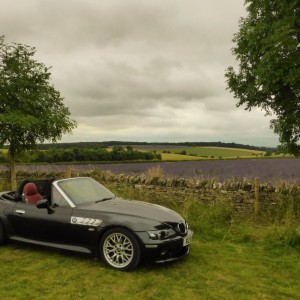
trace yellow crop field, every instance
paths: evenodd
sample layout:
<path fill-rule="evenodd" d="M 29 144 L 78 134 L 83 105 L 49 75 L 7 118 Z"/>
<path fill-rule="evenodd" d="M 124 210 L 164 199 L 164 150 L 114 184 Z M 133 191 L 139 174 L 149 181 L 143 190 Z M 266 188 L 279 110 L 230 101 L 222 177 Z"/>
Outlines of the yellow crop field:
<path fill-rule="evenodd" d="M 185 155 L 170 153 L 161 153 L 162 159 L 163 160 L 180 161 L 184 161 L 201 160 L 201 158 L 196 156 Z"/>

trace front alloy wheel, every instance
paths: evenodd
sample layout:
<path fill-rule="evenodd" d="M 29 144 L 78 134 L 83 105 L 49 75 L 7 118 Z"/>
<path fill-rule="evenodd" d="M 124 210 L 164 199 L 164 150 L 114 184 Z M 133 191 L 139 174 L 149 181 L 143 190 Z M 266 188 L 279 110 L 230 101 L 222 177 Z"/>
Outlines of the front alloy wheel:
<path fill-rule="evenodd" d="M 107 265 L 115 269 L 124 271 L 128 271 L 132 270 L 139 264 L 141 256 L 140 253 L 140 248 L 137 240 L 135 236 L 129 231 L 125 229 L 121 228 L 116 228 L 107 231 L 102 238 L 100 243 L 101 249 L 101 254 L 102 258 Z"/>

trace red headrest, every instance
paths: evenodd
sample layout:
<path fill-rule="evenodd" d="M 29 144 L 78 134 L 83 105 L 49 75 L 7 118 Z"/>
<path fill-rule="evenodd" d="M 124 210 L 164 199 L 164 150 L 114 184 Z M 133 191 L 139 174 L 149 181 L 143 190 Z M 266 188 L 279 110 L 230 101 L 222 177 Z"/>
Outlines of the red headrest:
<path fill-rule="evenodd" d="M 38 193 L 36 185 L 33 183 L 27 183 L 25 186 L 23 191 L 25 195 L 31 196 L 34 195 Z"/>

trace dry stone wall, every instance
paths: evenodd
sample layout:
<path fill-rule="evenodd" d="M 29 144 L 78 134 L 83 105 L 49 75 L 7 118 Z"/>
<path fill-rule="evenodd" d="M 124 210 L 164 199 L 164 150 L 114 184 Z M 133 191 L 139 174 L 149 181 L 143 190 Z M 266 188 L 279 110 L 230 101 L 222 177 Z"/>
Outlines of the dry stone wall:
<path fill-rule="evenodd" d="M 129 186 L 136 190 L 139 195 L 149 198 L 156 198 L 160 195 L 169 195 L 174 199 L 182 200 L 189 197 L 193 197 L 202 202 L 208 204 L 217 201 L 221 199 L 232 203 L 237 211 L 244 212 L 252 212 L 254 208 L 255 192 L 255 180 L 246 180 L 241 181 L 229 180 L 222 182 L 212 179 L 200 179 L 194 178 L 190 179 L 180 178 L 166 178 L 154 177 L 150 178 L 145 175 L 139 175 L 135 176 L 123 174 L 116 175 L 109 172 L 102 172 L 98 174 L 94 174 L 95 178 L 104 183 L 112 187 L 117 191 Z M 275 182 L 261 184 L 257 187 L 259 200 L 259 206 L 260 210 L 270 210 L 283 201 L 284 197 L 291 197 L 300 204 L 300 183 Z"/>
<path fill-rule="evenodd" d="M 68 172 L 62 172 L 52 173 L 47 172 L 41 173 L 36 172 L 32 173 L 18 172 L 18 179 L 29 178 L 46 178 L 53 177 L 60 178 L 74 176 L 90 176 L 117 192 L 130 188 L 134 190 L 134 195 L 138 195 L 141 201 L 144 197 L 156 199 L 159 197 L 169 197 L 176 200 L 181 201 L 187 198 L 192 197 L 203 203 L 210 204 L 221 200 L 230 201 L 237 211 L 244 212 L 252 212 L 254 207 L 255 191 L 255 181 L 246 179 L 242 181 L 230 180 L 222 182 L 215 179 L 191 178 L 175 178 L 153 177 L 142 175 L 114 174 L 108 171 L 99 171 L 99 170 L 81 173 L 68 169 Z M 259 184 L 258 188 L 259 194 L 259 204 L 260 210 L 271 209 L 282 203 L 286 197 L 291 197 L 300 209 L 300 183 L 291 183 L 282 181 L 269 183 Z M 8 190 L 9 185 L 6 172 L 0 172 L 0 179 L 2 188 Z"/>

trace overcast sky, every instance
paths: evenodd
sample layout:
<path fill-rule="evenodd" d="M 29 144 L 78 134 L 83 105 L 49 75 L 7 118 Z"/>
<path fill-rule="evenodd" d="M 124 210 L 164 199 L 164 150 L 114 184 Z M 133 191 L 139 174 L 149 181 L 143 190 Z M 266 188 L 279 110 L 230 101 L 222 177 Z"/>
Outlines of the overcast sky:
<path fill-rule="evenodd" d="M 85 0 L 0 0 L 0 35 L 5 35 L 7 42 L 18 42 L 36 47 L 37 51 L 36 58 L 47 66 L 52 66 L 52 80 L 55 88 L 59 90 L 78 125 L 71 135 L 64 136 L 62 141 L 106 141 L 111 140 L 156 142 L 211 141 L 233 142 L 261 146 L 277 146 L 278 139 L 269 128 L 269 120 L 261 110 L 246 111 L 236 107 L 236 101 L 226 88 L 224 74 L 227 67 L 236 63 L 231 53 L 233 34 L 237 32 L 239 19 L 245 15 L 244 0 Z"/>

